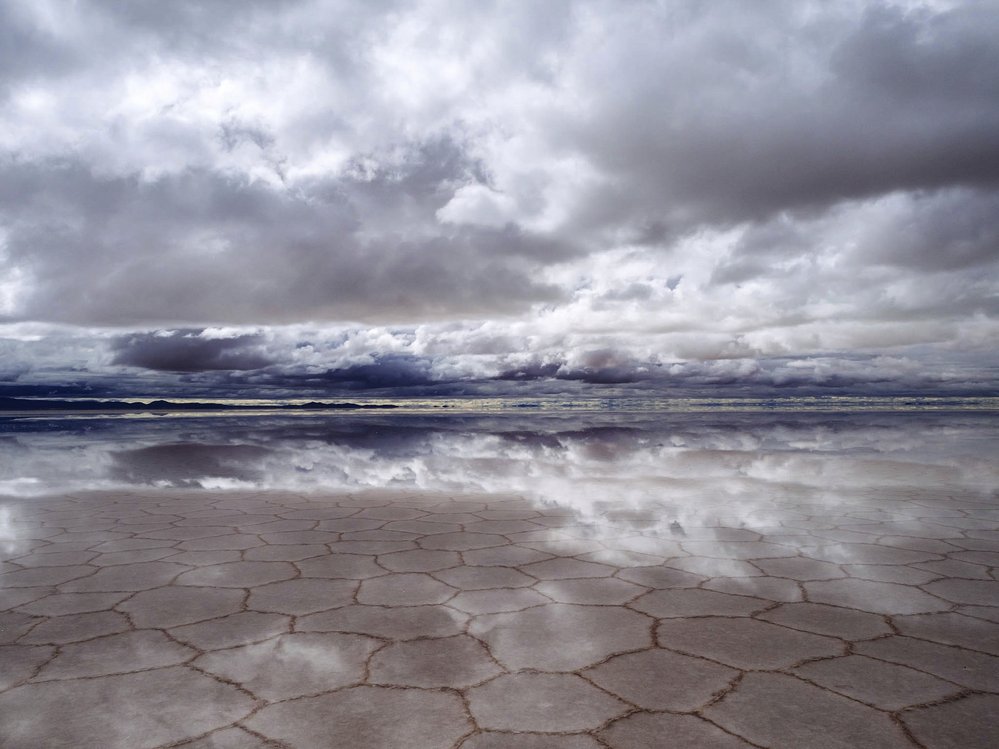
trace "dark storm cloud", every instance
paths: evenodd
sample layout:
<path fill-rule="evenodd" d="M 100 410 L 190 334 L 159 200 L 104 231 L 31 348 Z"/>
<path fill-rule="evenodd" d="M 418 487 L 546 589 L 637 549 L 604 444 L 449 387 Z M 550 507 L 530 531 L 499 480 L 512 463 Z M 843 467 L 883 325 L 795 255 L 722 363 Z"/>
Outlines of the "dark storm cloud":
<path fill-rule="evenodd" d="M 951 191 L 933 196 L 920 196 L 914 201 L 911 219 L 903 223 L 877 227 L 862 250 L 878 261 L 900 267 L 929 272 L 970 268 L 994 263 L 999 257 L 999 192 Z"/>
<path fill-rule="evenodd" d="M 605 348 L 581 352 L 573 358 L 572 363 L 564 363 L 555 374 L 556 379 L 604 385 L 635 383 L 656 378 L 658 364 L 651 365 L 636 360 L 626 352 Z"/>
<path fill-rule="evenodd" d="M 444 234 L 363 237 L 349 182 L 318 181 L 294 191 L 276 191 L 262 184 L 197 170 L 146 182 L 133 177 L 100 178 L 78 163 L 24 164 L 10 161 L 0 166 L 0 199 L 9 208 L 7 255 L 38 282 L 26 300 L 25 318 L 110 325 L 162 322 L 252 322 L 334 317 L 390 320 L 444 315 L 511 312 L 532 301 L 558 299 L 560 291 L 530 278 L 528 260 L 558 260 L 566 255 L 564 244 L 514 228 L 458 227 Z M 380 191 L 378 207 L 387 222 L 394 211 L 406 211 L 407 191 L 436 178 L 424 163 L 416 163 L 413 173 L 365 181 L 364 192 Z"/>
<path fill-rule="evenodd" d="M 605 48 L 609 59 L 593 64 L 595 83 L 609 83 L 613 74 L 625 75 L 623 68 L 645 70 L 608 90 L 590 119 L 564 124 L 572 142 L 615 178 L 612 184 L 597 186 L 585 208 L 600 221 L 633 221 L 639 234 L 657 226 L 649 240 L 695 225 L 765 219 L 777 211 L 821 208 L 841 201 L 899 191 L 970 185 L 994 187 L 999 181 L 999 54 L 999 5 L 967 3 L 942 14 L 885 6 L 850 15 L 825 6 L 829 13 L 796 12 L 789 4 L 728 4 L 729 21 L 708 13 L 689 19 L 689 39 L 662 48 L 662 27 L 653 22 L 643 29 L 627 27 L 627 16 L 610 23 L 611 33 L 631 34 L 636 42 L 626 55 L 616 48 Z"/>
<path fill-rule="evenodd" d="M 679 397 L 739 396 L 744 397 L 812 396 L 836 393 L 860 395 L 999 395 L 999 367 L 967 357 L 921 358 L 862 356 L 846 354 L 837 356 L 727 360 L 677 363 L 626 361 L 619 355 L 617 361 L 583 367 L 568 365 L 565 360 L 544 364 L 536 362 L 478 377 L 453 378 L 440 371 L 431 359 L 415 356 L 377 356 L 368 364 L 337 367 L 321 372 L 304 372 L 278 366 L 259 371 L 203 371 L 173 380 L 160 375 L 146 383 L 156 382 L 156 392 L 239 397 L 250 391 L 262 397 L 334 397 L 358 394 L 385 396 L 466 396 L 517 395 L 521 396 L 566 395 L 609 397 L 656 393 Z M 0 394 L 15 395 L 8 388 L 0 387 Z"/>
<path fill-rule="evenodd" d="M 429 362 L 413 356 L 379 356 L 371 364 L 358 364 L 325 372 L 319 379 L 325 384 L 334 388 L 341 387 L 350 389 L 401 388 L 431 384 L 436 382 Z"/>
<path fill-rule="evenodd" d="M 392 390 L 404 393 L 415 388 L 448 384 L 447 381 L 434 375 L 432 362 L 427 359 L 410 355 L 375 355 L 369 363 L 348 364 L 318 372 L 303 372 L 292 369 L 276 370 L 248 377 L 235 374 L 227 378 L 231 382 L 252 382 L 254 386 L 278 390 L 323 393 L 330 393 L 373 390 Z"/>
<path fill-rule="evenodd" d="M 935 392 L 942 394 L 980 395 L 999 394 L 996 384 L 997 371 L 974 366 L 963 368 L 935 365 L 913 366 L 914 362 L 902 359 L 884 361 L 872 356 L 848 356 L 786 359 L 737 360 L 664 364 L 634 362 L 612 366 L 558 370 L 554 379 L 609 386 L 624 386 L 611 391 L 618 395 L 658 392 L 680 397 L 702 397 L 720 394 L 748 397 L 772 397 L 782 395 L 822 395 L 833 393 L 899 395 Z"/>
<path fill-rule="evenodd" d="M 240 335 L 228 338 L 204 338 L 201 331 L 170 331 L 169 335 L 153 333 L 142 333 L 126 335 L 113 340 L 110 347 L 114 353 L 113 364 L 170 372 L 197 372 L 211 370 L 250 370 L 262 368 L 274 363 L 261 349 L 262 336 L 253 335 Z"/>
<path fill-rule="evenodd" d="M 999 254 L 999 192 L 962 189 L 917 193 L 906 203 L 886 201 L 884 216 L 872 212 L 858 216 L 852 234 L 856 245 L 849 259 L 858 266 L 883 264 L 921 272 L 955 271 L 996 262 Z M 732 249 L 728 264 L 716 269 L 716 278 L 721 282 L 739 281 L 742 277 L 765 273 L 768 266 L 772 269 L 775 261 L 806 254 L 814 234 L 829 233 L 830 215 L 824 214 L 817 218 L 794 221 L 784 217 L 755 226 L 744 234 Z"/>

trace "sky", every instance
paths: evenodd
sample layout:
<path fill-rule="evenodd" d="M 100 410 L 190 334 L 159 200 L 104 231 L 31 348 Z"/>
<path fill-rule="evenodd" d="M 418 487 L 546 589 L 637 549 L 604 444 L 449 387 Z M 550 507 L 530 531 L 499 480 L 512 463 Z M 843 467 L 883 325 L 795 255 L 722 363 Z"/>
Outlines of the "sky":
<path fill-rule="evenodd" d="M 214 1 L 13 0 L 0 5 L 0 395 L 279 396 L 641 393 L 732 396 L 790 394 L 999 394 L 999 2 L 607 1 Z"/>

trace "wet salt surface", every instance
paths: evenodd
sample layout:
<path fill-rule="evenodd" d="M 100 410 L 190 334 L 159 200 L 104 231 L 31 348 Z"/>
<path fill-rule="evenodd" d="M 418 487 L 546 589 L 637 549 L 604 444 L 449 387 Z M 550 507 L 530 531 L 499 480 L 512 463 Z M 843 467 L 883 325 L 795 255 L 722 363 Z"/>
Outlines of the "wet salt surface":
<path fill-rule="evenodd" d="M 166 420 L 153 424 L 87 421 L 85 431 L 55 420 L 9 423 L 0 455 L 0 745 L 7 747 L 519 747 L 992 747 L 999 741 L 999 514 L 996 421 L 990 414 L 935 414 L 596 416 L 536 419 L 391 418 Z"/>

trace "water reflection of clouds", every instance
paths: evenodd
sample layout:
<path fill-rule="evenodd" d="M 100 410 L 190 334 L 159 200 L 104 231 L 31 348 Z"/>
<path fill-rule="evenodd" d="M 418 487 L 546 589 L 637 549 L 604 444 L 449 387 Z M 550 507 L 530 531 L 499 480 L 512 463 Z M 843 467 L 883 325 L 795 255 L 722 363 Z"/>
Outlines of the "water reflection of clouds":
<path fill-rule="evenodd" d="M 138 448 L 109 451 L 112 462 L 108 479 L 127 485 L 162 485 L 175 487 L 208 488 L 203 482 L 231 480 L 240 484 L 260 485 L 266 479 L 255 462 L 265 459 L 271 452 L 266 448 L 255 445 L 206 444 L 184 442 L 153 445 Z"/>
<path fill-rule="evenodd" d="M 17 540 L 18 534 L 17 529 L 14 523 L 14 516 L 11 508 L 0 505 L 0 548 L 4 547 Z"/>
<path fill-rule="evenodd" d="M 351 492 L 373 489 L 516 494 L 540 501 L 571 504 L 582 518 L 600 516 L 607 504 L 639 510 L 650 503 L 675 523 L 736 515 L 764 523 L 774 502 L 793 498 L 800 502 L 857 501 L 865 486 L 946 486 L 973 489 L 994 486 L 997 472 L 989 458 L 997 431 L 986 416 L 971 414 L 855 414 L 845 417 L 742 415 L 670 417 L 581 416 L 526 419 L 393 417 L 324 419 L 230 418 L 149 422 L 94 422 L 83 431 L 52 419 L 34 429 L 22 426 L 0 444 L 0 490 L 13 495 L 139 487 Z"/>

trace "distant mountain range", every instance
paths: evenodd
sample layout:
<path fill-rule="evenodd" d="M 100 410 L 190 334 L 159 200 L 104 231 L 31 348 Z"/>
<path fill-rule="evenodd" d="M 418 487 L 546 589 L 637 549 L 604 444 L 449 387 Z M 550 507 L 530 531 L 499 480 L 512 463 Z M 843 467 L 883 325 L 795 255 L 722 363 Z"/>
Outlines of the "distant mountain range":
<path fill-rule="evenodd" d="M 73 411 L 114 412 L 129 411 L 133 412 L 156 411 L 281 410 L 341 410 L 364 409 L 393 409 L 398 407 L 392 404 L 372 404 L 348 402 L 338 402 L 326 403 L 313 401 L 301 404 L 281 404 L 277 405 L 241 404 L 218 402 L 177 402 L 165 400 L 157 400 L 149 402 L 120 400 L 103 401 L 89 400 L 29 399 L 25 398 L 0 397 L 0 412 L 25 411 Z"/>

